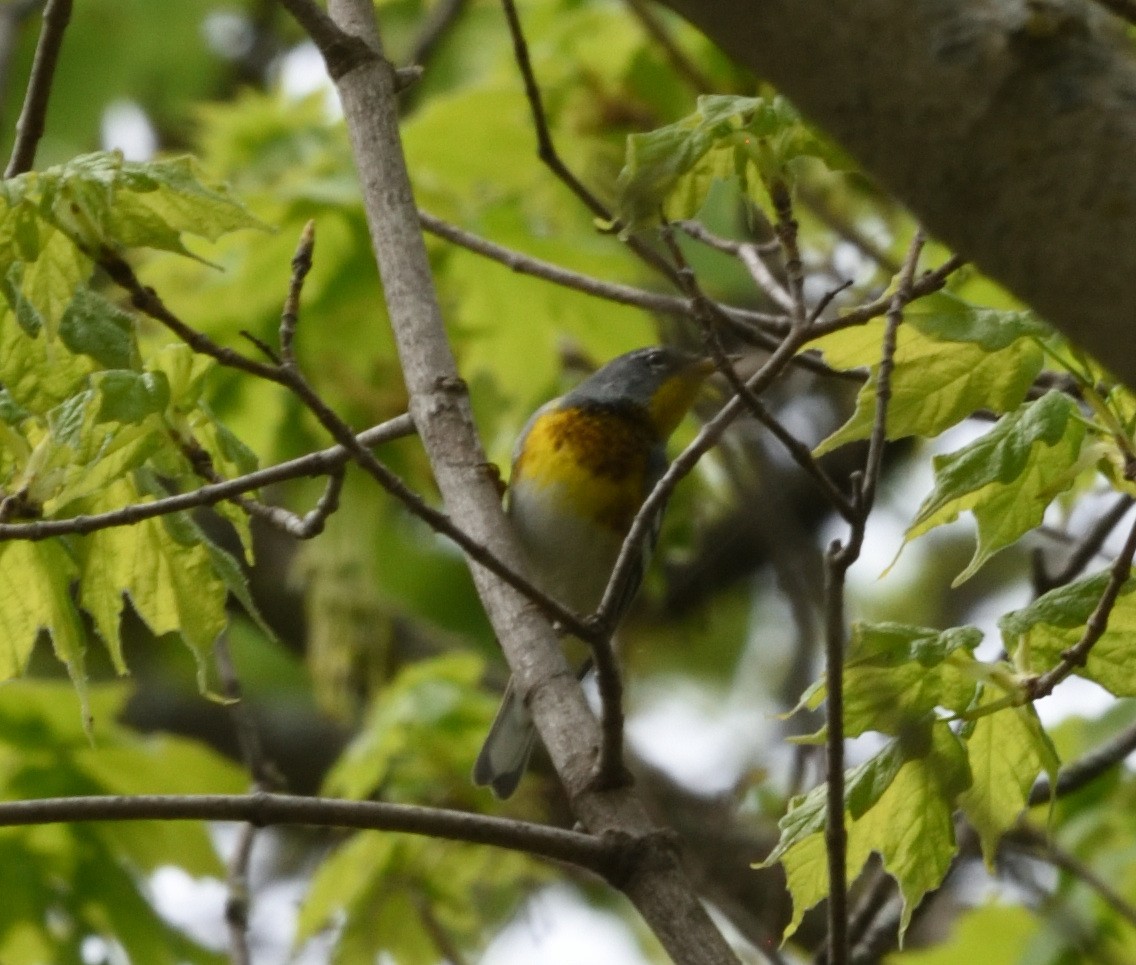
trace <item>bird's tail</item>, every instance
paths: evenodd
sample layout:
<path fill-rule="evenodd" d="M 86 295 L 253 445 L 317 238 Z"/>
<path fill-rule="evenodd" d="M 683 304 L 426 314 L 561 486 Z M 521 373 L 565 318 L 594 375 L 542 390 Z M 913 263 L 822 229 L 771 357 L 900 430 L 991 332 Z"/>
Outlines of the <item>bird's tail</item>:
<path fill-rule="evenodd" d="M 475 763 L 473 771 L 473 782 L 479 786 L 490 786 L 497 797 L 503 799 L 513 795 L 527 766 L 536 738 L 536 731 L 530 715 L 510 679 L 497 713 Z"/>

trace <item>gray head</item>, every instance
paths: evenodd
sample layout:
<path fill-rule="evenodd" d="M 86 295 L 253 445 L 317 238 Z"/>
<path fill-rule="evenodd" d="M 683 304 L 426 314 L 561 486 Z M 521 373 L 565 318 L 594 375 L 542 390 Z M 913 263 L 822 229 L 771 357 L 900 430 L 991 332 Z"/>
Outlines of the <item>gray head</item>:
<path fill-rule="evenodd" d="M 594 404 L 617 407 L 633 406 L 643 411 L 650 417 L 661 437 L 668 437 L 689 409 L 703 380 L 714 368 L 712 361 L 667 347 L 648 347 L 639 349 L 618 357 L 606 364 L 564 397 L 564 405 Z"/>

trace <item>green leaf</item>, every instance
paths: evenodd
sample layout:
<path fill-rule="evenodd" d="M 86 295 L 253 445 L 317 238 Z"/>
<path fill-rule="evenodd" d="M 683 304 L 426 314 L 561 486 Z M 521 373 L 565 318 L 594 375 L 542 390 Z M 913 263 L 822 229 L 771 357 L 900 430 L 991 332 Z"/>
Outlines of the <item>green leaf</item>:
<path fill-rule="evenodd" d="M 943 291 L 920 297 L 904 310 L 905 324 L 913 325 L 926 336 L 942 342 L 959 342 L 977 344 L 991 352 L 999 352 L 1024 339 L 1043 339 L 1052 335 L 1052 330 L 1030 310 L 992 309 L 970 304 L 952 293 Z"/>
<path fill-rule="evenodd" d="M 1102 572 L 1050 591 L 1026 607 L 1006 614 L 998 621 L 1005 647 L 1013 656 L 1016 665 L 1024 672 L 1039 674 L 1060 663 L 1062 652 L 1082 639 L 1088 619 L 1097 606 L 1110 578 L 1110 573 Z M 1136 579 L 1129 579 L 1124 585 L 1109 616 L 1107 629 L 1090 651 L 1085 666 L 1074 668 L 1074 674 L 1094 681 L 1118 697 L 1136 696 L 1136 591 Z"/>
<path fill-rule="evenodd" d="M 25 174 L 5 182 L 0 197 L 0 222 L 15 215 L 18 224 L 8 232 L 0 232 L 0 260 L 14 264 L 3 286 L 5 296 L 29 333 L 43 327 L 51 338 L 81 280 L 90 272 L 90 260 L 105 249 L 147 247 L 190 255 L 181 238 L 185 233 L 212 241 L 235 229 L 266 227 L 231 197 L 225 188 L 206 183 L 196 162 L 187 156 L 145 163 L 126 161 L 119 152 L 100 152 L 77 157 L 63 165 Z M 41 224 L 29 225 L 32 210 Z"/>
<path fill-rule="evenodd" d="M 36 175 L 41 215 L 71 238 L 79 249 L 94 253 L 104 248 L 148 247 L 189 255 L 180 238 L 185 233 L 213 241 L 230 231 L 266 227 L 232 198 L 224 187 L 206 184 L 197 162 L 188 156 L 145 162 L 126 161 L 119 152 L 100 152 L 80 156 L 57 168 L 50 168 Z"/>
<path fill-rule="evenodd" d="M 660 212 L 670 221 L 693 217 L 700 209 L 714 181 L 736 177 L 747 192 L 756 174 L 758 183 L 788 179 L 789 164 L 801 157 L 818 157 L 833 167 L 848 167 L 847 159 L 807 128 L 790 105 L 780 97 L 769 99 L 722 95 L 700 96 L 696 112 L 675 123 L 644 134 L 628 136 L 625 163 L 618 180 L 617 219 L 625 233 L 658 223 Z"/>
<path fill-rule="evenodd" d="M 15 315 L 0 303 L 0 382 L 15 403 L 35 414 L 45 414 L 83 388 L 86 377 L 93 367 L 92 360 L 66 352 L 57 342 L 49 342 L 42 333 L 30 338 L 17 322 Z"/>
<path fill-rule="evenodd" d="M 214 572 L 223 582 L 228 591 L 244 610 L 248 616 L 269 641 L 278 642 L 277 635 L 261 614 L 252 596 L 246 577 L 239 564 L 228 552 L 212 543 L 201 534 L 201 542 L 208 552 L 211 560 Z"/>
<path fill-rule="evenodd" d="M 134 333 L 134 317 L 86 286 L 79 286 L 59 322 L 59 337 L 70 352 L 89 356 L 107 369 L 130 369 L 139 366 L 138 353 Z"/>
<path fill-rule="evenodd" d="M 871 851 L 881 855 L 885 870 L 895 879 L 905 902 L 899 930 L 905 931 L 912 912 L 926 892 L 940 886 L 957 849 L 952 818 L 957 798 L 971 782 L 963 744 L 944 722 L 933 723 L 922 741 L 896 741 L 848 775 L 846 803 L 856 802 L 859 813 L 847 812 L 848 839 L 847 866 L 850 879 L 858 875 Z M 782 838 L 763 866 L 779 860 L 784 867 L 793 901 L 793 915 L 784 935 L 789 936 L 797 929 L 805 912 L 828 894 L 828 874 L 823 829 L 823 803 L 826 790 L 824 784 L 803 798 L 795 799 L 782 822 Z"/>
<path fill-rule="evenodd" d="M 168 390 L 160 374 L 118 371 L 94 373 L 88 378 L 89 388 L 69 399 L 49 413 L 49 435 L 39 443 L 35 459 L 30 461 L 27 477 L 31 494 L 43 505 L 46 516 L 61 514 L 76 502 L 93 498 L 96 504 L 105 500 L 108 487 L 145 463 L 160 447 L 170 445 L 157 414 L 168 402 Z"/>
<path fill-rule="evenodd" d="M 355 799 L 367 799 L 381 787 L 387 798 L 421 801 L 425 795 L 437 794 L 459 774 L 466 774 L 492 715 L 491 702 L 477 687 L 484 670 L 483 661 L 466 653 L 425 660 L 408 666 L 376 697 L 364 726 L 325 778 L 324 793 Z"/>
<path fill-rule="evenodd" d="M 165 963 L 217 961 L 215 956 L 200 949 L 158 915 L 148 899 L 145 875 L 161 866 L 176 865 L 191 874 L 220 876 L 224 870 L 202 822 L 107 822 L 0 830 L 0 859 L 6 869 L 5 900 L 0 903 L 0 946 L 5 962 L 83 961 L 63 951 L 93 935 L 121 944 L 134 961 Z M 0 705 L 0 799 L 20 799 L 170 792 L 235 792 L 248 783 L 238 768 L 212 751 L 180 738 L 141 736 L 117 723 L 130 692 L 123 686 L 94 686 L 90 695 L 93 723 L 88 735 L 74 709 L 74 698 L 65 683 L 26 679 L 6 685 Z M 12 928 L 24 928 L 22 946 L 34 949 L 42 937 L 50 951 L 36 959 L 15 957 Z"/>
<path fill-rule="evenodd" d="M 1007 904 L 990 904 L 970 909 L 959 917 L 952 926 L 951 933 L 945 942 L 934 947 L 891 953 L 886 960 L 889 965 L 957 965 L 961 962 L 980 962 L 984 965 L 1017 965 L 1030 960 L 1027 950 L 1031 939 L 1040 930 L 1035 910 L 1019 905 Z"/>
<path fill-rule="evenodd" d="M 877 731 L 893 735 L 901 734 L 940 707 L 960 714 L 971 705 L 977 692 L 980 666 L 974 659 L 973 650 L 983 640 L 981 631 L 972 627 L 954 628 L 944 631 L 892 623 L 858 623 L 853 625 L 851 646 L 844 668 L 844 708 L 846 737 L 855 737 L 867 731 Z M 801 702 L 811 710 L 824 704 L 826 689 L 823 679 L 811 688 Z"/>
<path fill-rule="evenodd" d="M 59 540 L 52 539 L 39 542 L 13 541 L 0 542 L 0 681 L 22 674 L 39 632 L 44 629 L 49 633 L 56 656 L 65 666 L 82 703 L 83 720 L 90 719 L 85 665 L 85 633 L 71 597 L 71 584 L 77 573 L 76 564 Z"/>
<path fill-rule="evenodd" d="M 95 374 L 92 378 L 92 384 L 99 394 L 99 406 L 96 418 L 98 423 L 115 422 L 134 425 L 142 423 L 148 416 L 164 412 L 170 401 L 169 385 L 162 372 L 136 372 L 128 370 L 114 370 Z"/>
<path fill-rule="evenodd" d="M 0 278 L 0 290 L 26 333 L 32 336 L 43 331 L 50 340 L 54 338 L 58 324 L 81 284 L 91 273 L 91 261 L 63 232 L 45 224 L 43 231 L 44 239 L 33 260 L 21 261 L 14 252 L 6 251 L 0 243 L 0 265 L 7 261 L 10 266 Z M 0 205 L 0 222 L 6 213 Z"/>
<path fill-rule="evenodd" d="M 1039 524 L 1050 501 L 1071 487 L 1079 470 L 1086 429 L 1074 400 L 1053 390 L 1036 401 L 1023 406 L 1003 417 L 989 433 L 955 453 L 934 458 L 936 486 L 921 506 L 905 537 L 905 543 L 940 525 L 953 521 L 963 510 L 973 511 L 978 527 L 977 547 L 970 564 L 954 581 L 955 586 L 969 578 L 990 556 L 1012 543 Z"/>
<path fill-rule="evenodd" d="M 906 309 L 904 323 L 898 330 L 887 422 L 887 439 L 897 439 L 913 435 L 932 437 L 983 409 L 1002 414 L 1019 406 L 1043 365 L 1043 353 L 1037 339 L 1049 332 L 1030 312 L 980 309 L 943 292 L 919 300 Z M 851 441 L 868 438 L 875 420 L 877 376 L 885 321 L 877 320 L 866 325 L 840 330 L 809 344 L 808 348 L 822 350 L 829 365 L 844 370 L 868 367 L 871 374 L 858 394 L 855 412 L 848 422 L 818 445 L 817 456 Z"/>
<path fill-rule="evenodd" d="M 963 732 L 973 784 L 960 797 L 961 807 L 978 834 L 987 868 L 993 871 L 1001 836 L 1015 825 L 1028 804 L 1030 791 L 1040 773 L 1045 770 L 1054 788 L 1060 760 L 1031 703 L 983 715 L 965 728 Z M 984 695 L 984 703 L 1001 700 L 1002 694 L 989 688 Z"/>
<path fill-rule="evenodd" d="M 169 735 L 131 736 L 130 740 L 108 741 L 99 728 L 96 746 L 76 746 L 73 752 L 75 768 L 98 785 L 98 793 L 118 795 L 162 794 L 239 794 L 247 791 L 251 779 L 238 766 L 202 745 Z M 140 821 L 132 822 L 109 822 L 95 827 L 109 849 L 122 857 L 138 870 L 147 874 L 173 862 L 192 876 L 223 876 L 224 870 L 204 823 L 176 821 Z"/>
<path fill-rule="evenodd" d="M 129 595 L 139 615 L 155 635 L 177 632 L 198 661 L 199 686 L 205 690 L 206 666 L 214 642 L 227 623 L 225 608 L 228 588 L 215 571 L 212 555 L 198 529 L 182 514 L 141 521 L 131 526 L 97 530 L 83 540 L 79 595 L 84 609 L 91 613 L 99 633 L 109 649 L 120 672 L 124 670 L 119 639 L 119 626 L 124 593 Z M 120 481 L 107 496 L 118 506 L 147 501 L 132 485 Z"/>
<path fill-rule="evenodd" d="M 535 863 L 521 855 L 480 847 L 408 836 L 362 832 L 355 835 L 325 860 L 315 875 L 300 910 L 295 941 L 296 947 L 330 927 L 340 926 L 331 963 L 346 965 L 388 958 L 403 965 L 434 965 L 439 955 L 423 913 L 430 914 L 457 947 L 480 947 L 487 927 L 510 916 L 524 886 L 546 874 Z"/>

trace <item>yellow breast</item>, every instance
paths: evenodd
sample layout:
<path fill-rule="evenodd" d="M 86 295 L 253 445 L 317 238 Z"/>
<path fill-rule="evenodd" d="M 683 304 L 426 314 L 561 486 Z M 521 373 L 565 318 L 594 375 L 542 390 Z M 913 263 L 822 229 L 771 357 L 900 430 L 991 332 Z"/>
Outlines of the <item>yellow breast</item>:
<path fill-rule="evenodd" d="M 532 425 L 513 467 L 511 487 L 532 487 L 545 490 L 555 489 L 556 498 L 564 501 L 565 508 L 621 535 L 626 533 L 645 497 L 646 476 L 651 448 L 658 443 L 650 423 L 603 410 L 573 409 L 550 411 L 538 417 Z"/>

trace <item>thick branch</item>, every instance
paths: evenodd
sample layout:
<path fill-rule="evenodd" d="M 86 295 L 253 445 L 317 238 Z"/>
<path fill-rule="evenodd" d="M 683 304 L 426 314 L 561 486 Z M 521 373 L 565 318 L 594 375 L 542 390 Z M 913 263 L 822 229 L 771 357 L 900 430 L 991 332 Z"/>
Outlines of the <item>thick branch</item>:
<path fill-rule="evenodd" d="M 401 145 L 392 71 L 382 58 L 371 0 L 331 0 L 330 11 L 339 28 L 364 40 L 378 55 L 336 78 L 359 173 L 368 223 L 410 400 L 410 409 L 451 518 L 495 557 L 514 567 L 521 558 L 501 509 L 497 488 L 473 425 L 466 388 L 459 376 L 446 338 Z M 599 735 L 597 725 L 548 625 L 529 600 L 476 564 L 471 569 L 487 612 L 578 817 L 589 829 L 632 836 L 640 842 L 636 859 L 628 863 L 617 882 L 677 962 L 730 962 L 736 959 L 703 908 L 670 848 L 655 834 L 638 799 L 627 788 L 598 794 L 589 787 Z M 285 0 L 292 10 L 301 0 Z"/>
<path fill-rule="evenodd" d="M 1129 270 L 1136 243 L 1136 128 L 1136 59 L 1114 20 L 1086 0 L 1056 0 L 1046 5 L 1002 0 L 875 0 L 666 0 L 739 62 L 771 82 L 858 159 L 869 174 L 911 209 L 928 231 L 1012 290 L 1073 339 L 1106 361 L 1123 381 L 1136 386 L 1136 353 L 1116 350 L 1129 342 L 1136 311 L 1136 272 Z"/>

